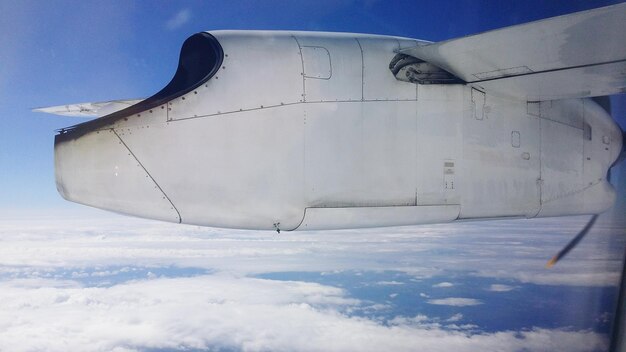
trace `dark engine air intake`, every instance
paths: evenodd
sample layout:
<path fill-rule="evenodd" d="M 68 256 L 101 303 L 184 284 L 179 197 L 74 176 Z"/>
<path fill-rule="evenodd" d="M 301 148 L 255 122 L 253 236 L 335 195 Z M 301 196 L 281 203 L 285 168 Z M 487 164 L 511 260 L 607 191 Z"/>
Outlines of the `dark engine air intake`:
<path fill-rule="evenodd" d="M 184 42 L 180 54 L 178 68 L 173 78 L 162 90 L 148 98 L 132 106 L 105 116 L 76 125 L 62 129 L 56 137 L 57 141 L 77 138 L 88 132 L 103 128 L 123 118 L 157 107 L 185 94 L 207 82 L 218 71 L 222 64 L 224 55 L 223 50 L 217 39 L 207 32 L 201 32 L 193 35 Z"/>
<path fill-rule="evenodd" d="M 161 102 L 168 101 L 184 94 L 198 87 L 210 79 L 218 70 L 223 60 L 223 52 L 221 47 L 215 38 L 207 32 L 200 32 L 188 38 L 184 43 L 181 50 L 178 67 L 176 72 L 173 78 L 166 87 L 151 97 L 145 100 L 159 101 L 159 106 Z"/>

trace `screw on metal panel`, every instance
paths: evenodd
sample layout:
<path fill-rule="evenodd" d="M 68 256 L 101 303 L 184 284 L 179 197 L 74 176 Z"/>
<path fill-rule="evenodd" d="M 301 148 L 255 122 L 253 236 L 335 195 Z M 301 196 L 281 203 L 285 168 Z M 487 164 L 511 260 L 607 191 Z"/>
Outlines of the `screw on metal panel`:
<path fill-rule="evenodd" d="M 185 97 L 182 97 L 182 100 L 185 100 Z"/>
<path fill-rule="evenodd" d="M 194 94 L 197 94 L 197 91 L 194 91 Z"/>
<path fill-rule="evenodd" d="M 161 106 L 161 109 L 164 109 L 164 106 Z"/>
<path fill-rule="evenodd" d="M 149 110 L 150 113 L 153 113 L 153 110 Z"/>

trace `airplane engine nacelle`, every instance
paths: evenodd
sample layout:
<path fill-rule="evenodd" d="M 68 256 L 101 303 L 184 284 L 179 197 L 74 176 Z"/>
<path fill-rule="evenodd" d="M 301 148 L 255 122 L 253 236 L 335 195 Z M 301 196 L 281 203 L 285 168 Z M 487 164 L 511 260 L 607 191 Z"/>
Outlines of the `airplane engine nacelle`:
<path fill-rule="evenodd" d="M 182 47 L 178 70 L 170 83 L 157 94 L 130 107 L 62 131 L 55 138 L 56 181 L 60 194 L 68 200 L 125 214 L 181 223 L 234 228 L 291 230 L 404 225 L 486 217 L 526 217 L 600 213 L 612 205 L 615 196 L 605 174 L 622 149 L 622 133 L 607 113 L 590 99 L 531 102 L 491 94 L 456 79 L 443 84 L 423 84 L 397 79 L 388 66 L 399 51 L 427 43 L 405 38 L 351 34 L 288 32 L 218 31 L 191 36 Z"/>

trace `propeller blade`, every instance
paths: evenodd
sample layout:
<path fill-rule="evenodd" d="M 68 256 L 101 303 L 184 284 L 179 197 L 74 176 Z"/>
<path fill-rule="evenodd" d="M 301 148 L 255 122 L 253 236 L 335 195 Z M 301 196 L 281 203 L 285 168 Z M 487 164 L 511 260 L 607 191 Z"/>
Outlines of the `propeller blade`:
<path fill-rule="evenodd" d="M 587 234 L 598 218 L 598 214 L 594 214 L 591 218 L 586 225 L 558 254 L 551 258 L 548 262 L 545 267 L 550 268 L 553 266 L 581 241 L 583 237 Z M 607 175 L 607 181 L 611 184 L 611 172 L 614 166 L 626 159 L 626 132 L 622 131 L 623 140 L 622 149 L 617 159 L 609 169 Z M 608 112 L 610 112 L 610 100 L 606 99 L 599 101 L 597 99 L 593 99 L 598 103 Z"/>
<path fill-rule="evenodd" d="M 576 246 L 589 231 L 599 216 L 597 214 L 592 216 L 588 223 L 586 225 L 559 253 L 550 259 L 550 261 L 546 264 L 546 268 L 550 268 L 553 266 L 561 259 L 572 249 Z"/>

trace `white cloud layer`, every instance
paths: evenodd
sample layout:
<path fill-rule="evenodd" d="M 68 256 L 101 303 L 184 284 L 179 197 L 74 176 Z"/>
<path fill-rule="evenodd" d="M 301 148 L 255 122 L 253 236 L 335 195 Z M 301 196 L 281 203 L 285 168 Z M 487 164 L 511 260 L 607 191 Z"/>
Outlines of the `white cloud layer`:
<path fill-rule="evenodd" d="M 402 285 L 404 284 L 403 282 L 395 281 L 391 280 L 393 281 L 380 281 L 375 284 L 379 285 L 388 286 Z"/>
<path fill-rule="evenodd" d="M 3 312 L 0 316 L 0 350 L 15 351 L 135 351 L 150 349 L 230 349 L 252 351 L 413 351 L 417 348 L 430 351 L 556 351 L 589 351 L 608 347 L 606 338 L 593 332 L 540 329 L 519 332 L 469 333 L 461 326 L 443 326 L 422 315 L 409 319 L 398 319 L 386 325 L 378 321 L 345 315 L 341 310 L 360 304 L 357 300 L 346 297 L 343 289 L 310 283 L 253 279 L 221 274 L 189 278 L 141 280 L 104 288 L 82 287 L 76 283 L 33 279 L 7 281 L 0 284 L 0 300 Z M 462 316 L 455 315 L 451 321 L 459 320 Z"/>
<path fill-rule="evenodd" d="M 72 219 L 53 217 L 0 219 L 0 272 L 46 270 L 53 268 L 108 266 L 112 265 L 193 267 L 247 274 L 287 271 L 335 272 L 344 270 L 399 271 L 414 276 L 417 280 L 452 271 L 461 271 L 488 278 L 511 280 L 542 285 L 615 286 L 619 283 L 622 251 L 626 237 L 626 230 L 603 227 L 599 222 L 589 235 L 594 240 L 584 241 L 562 261 L 550 270 L 544 269 L 545 262 L 565 244 L 586 221 L 587 217 L 503 221 L 355 230 L 284 233 L 225 230 L 138 220 L 124 217 Z M 452 247 L 455 251 L 443 256 L 440 250 Z M 390 283 L 394 280 L 385 280 L 381 283 Z"/>
<path fill-rule="evenodd" d="M 515 289 L 517 287 L 508 285 L 500 284 L 491 284 L 488 289 L 488 291 L 497 292 L 507 292 Z"/>
<path fill-rule="evenodd" d="M 456 314 L 446 320 L 448 322 L 455 322 L 459 321 L 463 319 L 463 314 L 459 313 Z"/>
<path fill-rule="evenodd" d="M 188 9 L 182 9 L 179 11 L 171 18 L 166 22 L 166 28 L 170 30 L 178 29 L 187 23 L 188 23 L 191 18 L 191 11 Z"/>
<path fill-rule="evenodd" d="M 616 284 L 619 270 L 619 254 L 607 231 L 591 233 L 599 242 L 587 242 L 576 249 L 572 259 L 562 262 L 551 272 L 543 268 L 544 260 L 574 233 L 580 220 L 569 227 L 554 220 L 537 222 L 511 221 L 477 225 L 472 223 L 348 231 L 285 233 L 221 230 L 114 217 L 110 219 L 45 216 L 33 218 L 0 219 L 0 351 L 114 351 L 195 349 L 265 351 L 411 351 L 417 348 L 432 351 L 589 351 L 607 349 L 606 336 L 592 331 L 532 328 L 522 331 L 482 332 L 479 326 L 465 323 L 463 314 L 457 313 L 443 317 L 429 317 L 422 314 L 384 319 L 377 313 L 388 311 L 390 302 L 359 301 L 340 288 L 315 283 L 251 278 L 256 274 L 300 271 L 336 273 L 346 270 L 379 273 L 370 287 L 379 289 L 387 287 L 403 291 L 401 276 L 384 277 L 385 272 L 402 272 L 416 282 L 459 271 L 482 277 L 534 283 L 610 286 Z M 475 298 L 455 297 L 441 298 L 430 292 L 420 294 L 426 303 L 458 307 L 488 304 Z M 504 293 L 514 286 L 493 283 L 488 289 Z M 163 277 L 168 270 L 184 276 L 184 270 L 193 270 L 192 277 Z M 435 287 L 450 287 L 453 283 L 441 280 Z M 387 296 L 395 301 L 405 295 Z M 555 234 L 547 239 L 546 232 Z"/>
<path fill-rule="evenodd" d="M 432 299 L 427 301 L 427 303 L 437 305 L 444 305 L 460 307 L 469 306 L 473 306 L 483 304 L 481 300 L 469 298 L 449 297 L 450 298 L 436 299 Z"/>

